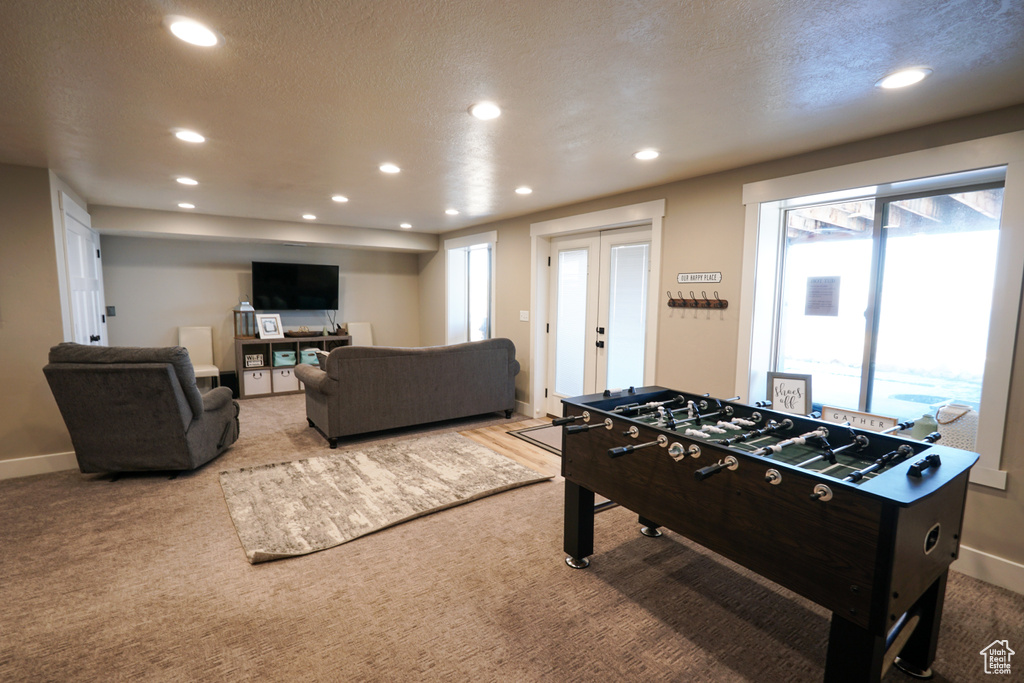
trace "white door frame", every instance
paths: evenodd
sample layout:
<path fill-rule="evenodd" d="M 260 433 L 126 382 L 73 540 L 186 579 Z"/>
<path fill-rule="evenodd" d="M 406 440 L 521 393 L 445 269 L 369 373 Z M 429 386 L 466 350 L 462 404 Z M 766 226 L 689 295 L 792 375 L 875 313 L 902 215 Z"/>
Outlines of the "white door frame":
<path fill-rule="evenodd" d="M 549 318 L 549 289 L 548 262 L 551 252 L 551 238 L 556 236 L 638 225 L 649 224 L 651 231 L 651 266 L 648 297 L 644 385 L 652 385 L 655 381 L 656 371 L 655 362 L 657 349 L 658 305 L 660 301 L 662 225 L 665 212 L 665 199 L 641 203 L 531 224 L 531 306 L 532 312 L 530 326 L 531 353 L 529 361 L 530 383 L 529 414 L 537 418 L 545 414 L 544 395 L 547 379 L 548 358 L 546 325 Z"/>

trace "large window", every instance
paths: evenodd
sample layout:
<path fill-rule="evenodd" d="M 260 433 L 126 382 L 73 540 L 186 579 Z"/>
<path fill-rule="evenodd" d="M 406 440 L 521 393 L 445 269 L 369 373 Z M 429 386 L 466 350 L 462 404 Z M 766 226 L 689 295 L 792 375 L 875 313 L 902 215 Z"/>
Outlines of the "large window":
<path fill-rule="evenodd" d="M 1007 477 L 1000 464 L 1024 277 L 1024 132 L 990 137 L 744 185 L 742 198 L 746 208 L 743 279 L 740 298 L 736 393 L 755 401 L 765 397 L 767 372 L 783 370 L 811 375 L 814 402 L 914 419 L 952 400 L 975 409 L 974 448 L 982 457 L 971 472 L 970 481 L 1005 490 Z"/>
<path fill-rule="evenodd" d="M 785 211 L 785 231 L 776 366 L 778 371 L 813 375 L 814 403 L 865 411 L 902 419 L 914 419 L 954 402 L 980 411 L 1003 191 L 999 185 L 894 197 L 864 199 L 791 208 Z"/>
<path fill-rule="evenodd" d="M 490 233 L 469 236 L 445 241 L 447 280 L 446 306 L 447 324 L 447 340 L 449 344 L 488 339 L 493 336 L 494 266 L 496 233 Z"/>

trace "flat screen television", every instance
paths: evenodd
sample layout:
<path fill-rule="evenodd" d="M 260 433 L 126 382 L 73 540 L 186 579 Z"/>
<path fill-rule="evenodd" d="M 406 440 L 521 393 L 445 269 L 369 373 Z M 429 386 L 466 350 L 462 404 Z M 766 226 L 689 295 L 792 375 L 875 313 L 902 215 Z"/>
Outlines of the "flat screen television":
<path fill-rule="evenodd" d="M 333 265 L 286 263 L 252 262 L 253 307 L 257 310 L 281 311 L 286 310 L 334 310 L 338 309 L 339 289 L 339 266 Z"/>

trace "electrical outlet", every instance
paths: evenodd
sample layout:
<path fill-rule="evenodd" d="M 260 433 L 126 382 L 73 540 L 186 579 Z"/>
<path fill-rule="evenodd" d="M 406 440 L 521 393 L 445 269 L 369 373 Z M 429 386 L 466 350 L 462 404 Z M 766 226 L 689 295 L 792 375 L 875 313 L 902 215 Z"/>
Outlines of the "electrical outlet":
<path fill-rule="evenodd" d="M 529 320 L 529 311 L 525 310 L 521 310 L 519 316 L 519 320 L 523 322 L 528 322 Z"/>

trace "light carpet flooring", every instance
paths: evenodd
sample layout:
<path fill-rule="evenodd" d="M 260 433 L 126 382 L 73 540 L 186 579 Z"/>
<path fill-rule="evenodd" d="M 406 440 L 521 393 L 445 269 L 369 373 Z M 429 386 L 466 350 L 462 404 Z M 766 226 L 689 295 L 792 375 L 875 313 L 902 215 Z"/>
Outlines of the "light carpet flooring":
<path fill-rule="evenodd" d="M 171 480 L 161 475 L 126 476 L 117 481 L 68 471 L 0 482 L 0 681 L 746 681 L 762 683 L 822 680 L 829 615 L 820 608 L 674 535 L 652 540 L 638 534 L 635 516 L 619 507 L 596 516 L 596 552 L 590 570 L 574 571 L 562 562 L 562 490 L 558 480 L 531 485 L 430 515 L 313 555 L 258 565 L 247 564 L 227 513 L 217 474 L 223 470 L 330 453 L 321 437 L 306 426 L 301 395 L 242 401 L 240 440 L 229 452 L 200 470 Z M 1019 653 L 1024 642 L 1024 597 L 958 574 L 951 575 L 936 666 L 936 682 L 987 681 L 978 651 L 995 639 L 1007 639 Z M 386 435 L 395 439 L 440 430 L 472 431 L 480 439 L 503 442 L 499 433 L 518 421 L 496 417 Z M 519 458 L 552 467 L 552 455 L 508 436 Z M 886 682 L 912 680 L 892 670 Z"/>

